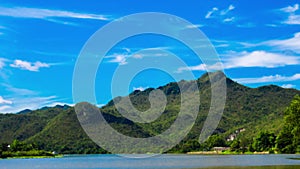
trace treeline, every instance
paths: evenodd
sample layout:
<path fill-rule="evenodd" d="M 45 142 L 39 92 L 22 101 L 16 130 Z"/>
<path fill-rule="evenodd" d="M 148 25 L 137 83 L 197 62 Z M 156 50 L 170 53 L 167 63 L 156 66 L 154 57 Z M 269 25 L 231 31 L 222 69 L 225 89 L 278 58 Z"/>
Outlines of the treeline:
<path fill-rule="evenodd" d="M 286 110 L 284 116 L 284 124 L 283 128 L 277 136 L 276 137 L 274 133 L 264 132 L 260 132 L 258 136 L 254 139 L 254 141 L 252 145 L 249 149 L 251 151 L 268 151 L 273 152 L 275 151 L 279 153 L 287 153 L 291 154 L 296 153 L 300 153 L 300 96 L 296 95 L 292 101 L 290 105 Z"/>
<path fill-rule="evenodd" d="M 0 146 L 0 158 L 19 157 L 27 157 L 42 156 L 46 156 L 51 157 L 55 155 L 54 153 L 45 151 L 44 150 L 40 150 L 36 144 L 27 144 L 27 143 L 16 140 L 15 140 L 10 144 L 2 143 Z"/>
<path fill-rule="evenodd" d="M 243 136 L 237 138 L 232 141 L 226 141 L 224 135 L 217 134 L 210 136 L 208 140 L 202 144 L 199 144 L 197 140 L 190 140 L 174 147 L 170 152 L 176 152 L 183 153 L 193 151 L 211 151 L 215 147 L 230 147 L 229 151 L 234 152 L 240 153 L 251 152 L 258 152 L 281 153 L 292 154 L 296 153 L 300 153 L 300 96 L 296 95 L 292 101 L 289 107 L 285 110 L 284 119 L 284 123 L 283 128 L 277 136 L 275 133 L 267 131 L 260 131 L 257 136 L 250 140 Z"/>

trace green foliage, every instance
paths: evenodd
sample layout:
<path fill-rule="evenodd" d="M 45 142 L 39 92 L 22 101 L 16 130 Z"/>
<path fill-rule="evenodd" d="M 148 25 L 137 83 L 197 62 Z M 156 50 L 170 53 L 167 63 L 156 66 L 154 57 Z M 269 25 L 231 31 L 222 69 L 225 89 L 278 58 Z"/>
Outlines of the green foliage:
<path fill-rule="evenodd" d="M 211 90 L 210 79 L 206 73 L 200 78 L 196 80 L 200 90 L 201 103 L 199 107 L 199 113 L 195 123 L 189 134 L 175 147 L 169 152 L 184 152 L 202 150 L 208 150 L 213 147 L 218 146 L 226 146 L 224 139 L 238 128 L 245 128 L 246 130 L 238 140 L 243 152 L 246 147 L 253 148 L 249 144 L 249 140 L 258 135 L 258 131 L 265 130 L 278 134 L 282 128 L 284 108 L 288 106 L 293 97 L 300 92 L 293 89 L 285 89 L 275 86 L 268 86 L 257 88 L 249 88 L 239 84 L 229 79 L 226 79 L 227 87 L 227 93 L 226 104 L 223 115 L 218 127 L 212 136 L 207 140 L 205 144 L 199 145 L 198 140 L 204 121 L 205 121 L 211 105 Z M 75 111 L 72 107 L 57 107 L 45 108 L 34 111 L 25 111 L 20 114 L 0 114 L 0 143 L 11 143 L 14 139 L 30 144 L 38 149 L 49 151 L 55 151 L 59 153 L 107 153 L 90 139 L 85 133 L 78 122 Z M 165 131 L 173 124 L 177 117 L 180 108 L 181 100 L 180 91 L 176 83 L 170 83 L 166 85 L 159 87 L 166 95 L 167 99 L 166 109 L 159 118 L 150 123 L 135 123 L 123 117 L 116 109 L 112 100 L 100 109 L 108 123 L 117 131 L 127 136 L 143 138 L 153 136 L 161 133 Z M 147 97 L 153 88 L 142 91 L 135 91 L 129 95 L 133 105 L 139 110 L 145 111 L 150 108 L 150 103 Z M 287 133 L 294 136 L 299 132 L 299 128 L 288 129 Z M 181 80 L 182 86 L 188 87 L 190 82 Z M 299 142 L 299 138 L 294 137 L 290 144 Z M 221 72 L 217 72 L 209 75 L 216 76 Z M 237 150 L 237 145 L 234 146 Z"/>
<path fill-rule="evenodd" d="M 2 144 L 2 145 L 0 148 L 0 158 L 16 157 L 20 157 L 37 156 L 55 156 L 50 152 L 49 152 L 42 150 L 38 150 L 38 148 L 34 145 L 36 144 L 27 144 L 24 142 L 16 140 L 14 140 L 10 145 L 6 144 Z"/>
<path fill-rule="evenodd" d="M 292 101 L 290 105 L 286 110 L 285 113 L 284 122 L 284 126 L 277 138 L 276 141 L 276 147 L 280 153 L 299 153 L 300 151 L 300 101 L 300 96 L 296 95 Z"/>
<path fill-rule="evenodd" d="M 237 139 L 236 139 L 233 141 L 232 142 L 230 146 L 231 150 L 234 151 L 239 151 L 241 146 L 240 143 L 241 142 Z"/>
<path fill-rule="evenodd" d="M 10 150 L 14 152 L 19 151 L 26 151 L 33 150 L 34 148 L 32 144 L 26 144 L 23 142 L 16 140 L 14 140 L 10 146 Z"/>
<path fill-rule="evenodd" d="M 49 152 L 42 150 L 31 150 L 27 151 L 15 151 L 17 152 L 8 151 L 2 152 L 1 158 L 16 157 L 33 157 L 37 156 L 39 157 L 44 156 L 51 157 L 55 156 L 50 152 Z"/>
<path fill-rule="evenodd" d="M 253 144 L 252 145 L 253 150 L 256 151 L 261 152 L 266 151 L 270 151 L 275 145 L 275 141 L 276 137 L 274 133 L 264 132 L 266 131 L 261 131 L 258 135 L 254 140 Z"/>
<path fill-rule="evenodd" d="M 209 149 L 212 149 L 214 147 L 222 147 L 226 146 L 225 140 L 222 136 L 218 135 L 212 135 L 212 137 L 211 135 L 205 143 Z"/>

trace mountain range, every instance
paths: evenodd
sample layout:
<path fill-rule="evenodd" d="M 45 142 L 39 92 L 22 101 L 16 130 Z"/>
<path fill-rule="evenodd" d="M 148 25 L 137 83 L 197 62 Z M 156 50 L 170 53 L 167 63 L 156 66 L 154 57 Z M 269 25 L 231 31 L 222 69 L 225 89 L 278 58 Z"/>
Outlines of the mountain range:
<path fill-rule="evenodd" d="M 65 105 L 65 106 L 46 107 L 36 110 L 25 110 L 15 114 L 0 114 L 0 143 L 10 143 L 15 139 L 26 142 L 35 144 L 41 149 L 49 151 L 55 151 L 59 153 L 107 153 L 90 139 L 81 127 L 73 107 Z M 277 133 L 282 129 L 284 111 L 295 95 L 300 94 L 300 91 L 295 89 L 287 89 L 272 85 L 255 88 L 250 88 L 240 84 L 226 77 L 225 81 L 227 86 L 226 102 L 223 115 L 214 134 L 219 134 L 225 138 L 242 129 L 240 136 L 249 141 L 260 131 L 264 130 Z M 173 124 L 177 117 L 180 106 L 181 99 L 179 86 L 175 81 L 157 88 L 165 93 L 167 100 L 167 105 L 161 116 L 151 123 L 136 123 L 122 116 L 117 110 L 112 99 L 107 105 L 100 108 L 101 112 L 108 123 L 119 132 L 127 136 L 145 138 L 157 135 L 166 130 Z M 192 82 L 197 82 L 199 88 L 200 100 L 199 112 L 194 125 L 186 137 L 176 146 L 170 152 L 183 152 L 188 151 L 185 149 L 193 150 L 190 143 L 198 140 L 210 107 L 211 99 L 211 88 L 210 77 L 219 76 L 223 72 L 205 73 L 204 75 Z M 129 98 L 136 109 L 144 111 L 150 108 L 150 103 L 148 98 L 149 94 L 155 88 L 149 88 L 143 91 L 137 90 L 129 94 Z M 182 80 L 180 83 L 188 84 L 191 82 Z"/>

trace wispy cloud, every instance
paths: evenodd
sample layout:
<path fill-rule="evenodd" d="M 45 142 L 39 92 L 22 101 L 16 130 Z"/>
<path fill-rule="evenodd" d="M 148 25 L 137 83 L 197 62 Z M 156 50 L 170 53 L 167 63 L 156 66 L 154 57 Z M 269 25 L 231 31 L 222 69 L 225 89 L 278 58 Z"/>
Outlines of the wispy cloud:
<path fill-rule="evenodd" d="M 176 73 L 180 73 L 184 71 L 212 71 L 219 70 L 223 69 L 223 64 L 219 62 L 216 63 L 212 65 L 200 64 L 195 66 L 181 67 L 177 69 Z"/>
<path fill-rule="evenodd" d="M 225 22 L 230 22 L 234 21 L 235 17 L 229 17 L 231 18 L 226 18 L 222 21 Z"/>
<path fill-rule="evenodd" d="M 0 98 L 0 104 L 12 104 L 12 101 L 8 100 L 5 100 L 1 95 Z"/>
<path fill-rule="evenodd" d="M 288 18 L 284 21 L 282 22 L 285 24 L 289 24 L 293 25 L 297 24 L 296 25 L 300 24 L 300 15 L 295 13 L 299 10 L 299 4 L 295 4 L 294 6 L 290 6 L 286 7 L 280 9 L 280 11 L 284 12 L 288 14 Z"/>
<path fill-rule="evenodd" d="M 296 32 L 298 33 L 295 33 L 293 37 L 287 39 L 277 40 L 272 40 L 265 42 L 262 43 L 262 45 L 266 45 L 278 47 L 282 50 L 292 50 L 296 52 L 300 53 L 300 32 Z"/>
<path fill-rule="evenodd" d="M 128 56 L 129 55 L 120 54 L 116 54 L 112 56 L 109 56 L 113 58 L 114 59 L 109 60 L 109 62 L 114 63 L 118 63 L 120 65 L 124 65 L 128 63 L 126 60 L 126 59 Z"/>
<path fill-rule="evenodd" d="M 105 56 L 105 59 L 109 59 L 108 62 L 113 63 L 117 63 L 120 65 L 124 65 L 128 64 L 128 60 L 131 58 L 136 59 L 142 59 L 145 57 L 160 57 L 169 55 L 164 52 L 160 52 L 162 51 L 171 49 L 171 47 L 156 47 L 152 48 L 149 48 L 145 49 L 144 48 L 145 52 L 139 52 L 135 53 L 136 50 L 139 51 L 144 49 L 135 49 L 133 52 L 131 49 L 127 48 L 123 48 L 121 49 L 125 52 L 115 53 L 111 55 Z"/>
<path fill-rule="evenodd" d="M 249 52 L 243 51 L 245 52 L 238 52 L 240 53 L 233 52 L 230 54 L 231 56 L 227 58 L 224 58 L 222 63 L 218 62 L 215 62 L 217 63 L 211 65 L 201 64 L 194 66 L 185 67 L 181 67 L 177 69 L 177 73 L 180 73 L 184 71 L 209 71 L 225 69 L 239 68 L 248 67 L 257 67 L 272 68 L 281 67 L 289 65 L 295 65 L 300 64 L 300 58 L 296 56 L 290 56 L 282 54 L 263 51 L 257 51 Z"/>
<path fill-rule="evenodd" d="M 296 12 L 299 8 L 299 4 L 295 4 L 294 6 L 289 6 L 279 9 L 284 12 L 291 13 Z"/>
<path fill-rule="evenodd" d="M 235 8 L 231 3 L 231 6 L 230 4 L 228 8 L 221 11 L 220 14 L 221 15 L 225 15 L 229 12 L 235 9 Z"/>
<path fill-rule="evenodd" d="M 211 18 L 214 13 L 219 10 L 217 7 L 213 7 L 215 8 L 211 8 L 213 9 L 209 11 L 208 12 L 205 17 L 207 19 Z"/>
<path fill-rule="evenodd" d="M 65 18 L 86 19 L 101 20 L 106 21 L 111 19 L 109 16 L 97 14 L 85 13 L 73 12 L 71 11 L 59 10 L 48 9 L 38 8 L 18 7 L 2 7 L 4 6 L 0 7 L 0 16 L 22 18 L 41 19 L 53 22 L 55 22 L 63 24 L 71 24 L 73 23 L 65 22 L 61 21 L 54 18 L 61 18 L 65 19 Z"/>
<path fill-rule="evenodd" d="M 260 67 L 271 68 L 280 67 L 288 65 L 295 65 L 300 64 L 300 62 L 299 57 L 295 56 L 290 56 L 278 53 L 273 53 L 265 51 L 259 51 L 247 52 L 245 51 L 240 53 L 236 53 L 236 56 L 228 58 L 229 59 L 224 59 L 224 67 L 228 69 L 228 68 L 247 67 Z"/>
<path fill-rule="evenodd" d="M 193 25 L 188 25 L 184 28 L 189 29 L 190 29 L 204 27 L 204 25 L 200 24 L 191 24 Z"/>
<path fill-rule="evenodd" d="M 24 98 L 25 97 L 19 97 L 15 96 L 15 97 L 10 100 L 12 100 L 12 104 L 8 105 L 0 106 L 0 112 L 3 113 L 15 113 L 25 109 L 29 109 L 34 110 L 42 107 L 47 106 L 55 102 L 56 102 L 56 96 L 41 97 L 37 96 L 32 96 Z"/>
<path fill-rule="evenodd" d="M 280 87 L 284 88 L 296 88 L 296 85 L 290 84 L 285 84 Z"/>
<path fill-rule="evenodd" d="M 259 83 L 276 82 L 284 82 L 291 81 L 300 80 L 300 74 L 295 74 L 291 76 L 286 76 L 278 75 L 278 74 L 276 75 L 266 76 L 254 78 L 242 78 L 232 79 L 240 83 L 245 84 L 255 84 Z"/>
<path fill-rule="evenodd" d="M 2 83 L 4 84 L 0 84 L 5 88 L 5 90 L 11 93 L 15 93 L 16 94 L 25 96 L 32 95 L 37 95 L 38 93 L 34 91 L 27 89 L 19 88 L 12 86 L 13 85 Z"/>
<path fill-rule="evenodd" d="M 209 11 L 207 13 L 205 16 L 206 19 L 216 18 L 217 19 L 221 19 L 222 22 L 231 22 L 235 20 L 235 17 L 231 16 L 228 16 L 229 12 L 235 9 L 236 8 L 232 5 L 229 5 L 226 9 L 220 10 L 218 9 L 220 8 L 214 7 Z"/>
<path fill-rule="evenodd" d="M 2 69 L 5 65 L 5 63 L 7 60 L 3 58 L 0 58 L 0 69 Z"/>
<path fill-rule="evenodd" d="M 11 85 L 7 84 L 1 84 L 4 88 L 8 94 L 6 94 L 6 99 L 4 99 L 0 96 L 0 113 L 15 113 L 25 109 L 29 109 L 34 110 L 42 107 L 49 106 L 61 105 L 68 104 L 61 101 L 64 99 L 59 99 L 58 97 L 53 95 L 49 96 L 41 96 L 41 92 L 34 91 L 27 89 L 15 87 Z"/>
<path fill-rule="evenodd" d="M 253 49 L 255 50 L 255 48 L 271 48 L 272 51 L 292 51 L 295 53 L 300 54 L 300 32 L 297 32 L 292 35 L 292 36 L 287 38 L 275 39 L 264 41 L 246 42 L 236 41 L 216 40 L 212 40 L 212 43 L 217 46 L 217 45 L 221 43 L 225 44 L 229 44 L 231 46 L 242 48 L 244 48 L 248 50 L 252 48 Z"/>
<path fill-rule="evenodd" d="M 14 68 L 18 68 L 24 70 L 32 71 L 36 72 L 39 71 L 40 68 L 45 68 L 50 67 L 50 65 L 46 63 L 41 63 L 43 62 L 38 61 L 34 63 L 33 63 L 26 61 L 19 60 L 15 60 L 14 63 L 10 64 L 10 66 Z"/>

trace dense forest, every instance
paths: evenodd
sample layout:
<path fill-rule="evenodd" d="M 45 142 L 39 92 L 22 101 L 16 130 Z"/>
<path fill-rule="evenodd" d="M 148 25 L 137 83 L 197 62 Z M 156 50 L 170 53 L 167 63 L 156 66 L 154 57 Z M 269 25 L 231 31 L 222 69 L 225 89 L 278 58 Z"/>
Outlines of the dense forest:
<path fill-rule="evenodd" d="M 283 153 L 294 153 L 299 152 L 299 141 L 300 130 L 299 119 L 300 113 L 299 109 L 300 99 L 299 100 L 300 91 L 293 89 L 286 89 L 272 85 L 255 88 L 250 88 L 237 83 L 226 77 L 227 92 L 226 103 L 222 118 L 217 128 L 207 141 L 202 144 L 198 142 L 199 136 L 210 107 L 211 96 L 210 85 L 210 78 L 220 76 L 221 72 L 210 73 L 205 74 L 200 78 L 195 81 L 199 87 L 201 102 L 198 115 L 194 125 L 188 135 L 178 144 L 169 151 L 169 153 L 184 153 L 194 151 L 207 151 L 212 150 L 216 147 L 230 147 L 230 151 L 235 152 L 259 152 L 263 151 Z M 14 150 L 8 150 L 7 147 L 16 141 L 22 145 L 28 145 L 33 150 L 42 150 L 46 152 L 56 152 L 62 154 L 78 154 L 101 153 L 108 153 L 92 141 L 86 134 L 81 127 L 73 107 L 66 106 L 45 107 L 34 111 L 28 110 L 20 112 L 16 114 L 0 114 L 0 142 L 1 146 L 0 153 Z M 157 88 L 164 92 L 167 98 L 167 103 L 166 108 L 159 118 L 150 123 L 135 123 L 123 117 L 116 109 L 113 100 L 100 109 L 107 122 L 116 130 L 125 135 L 133 137 L 144 138 L 157 135 L 170 127 L 176 119 L 180 105 L 180 91 L 177 83 L 173 82 Z M 150 105 L 148 98 L 149 93 L 154 89 L 150 88 L 143 91 L 134 91 L 129 96 L 134 106 L 138 109 L 143 111 L 149 109 Z M 189 81 L 179 81 L 184 85 L 188 85 Z"/>

